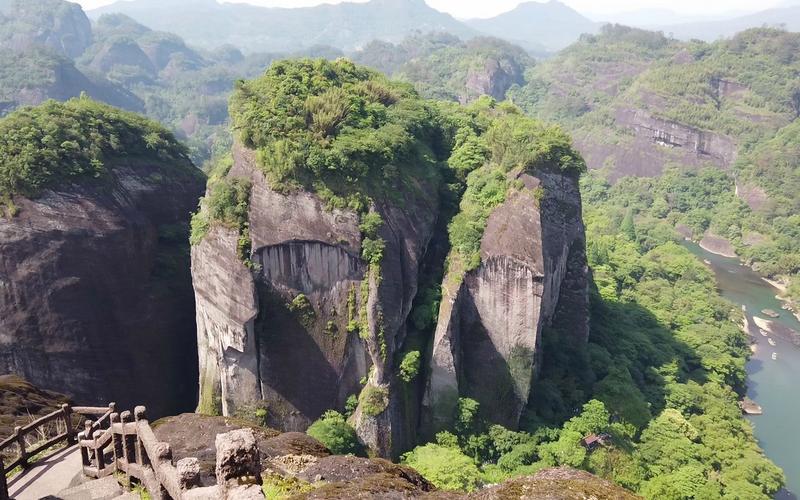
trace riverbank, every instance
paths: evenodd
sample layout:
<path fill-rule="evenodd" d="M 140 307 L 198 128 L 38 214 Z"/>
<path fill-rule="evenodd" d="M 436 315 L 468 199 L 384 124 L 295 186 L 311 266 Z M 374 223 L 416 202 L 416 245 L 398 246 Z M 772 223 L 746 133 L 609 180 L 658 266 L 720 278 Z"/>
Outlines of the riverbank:
<path fill-rule="evenodd" d="M 761 279 L 771 286 L 780 291 L 780 293 L 775 295 L 775 298 L 782 303 L 782 309 L 790 313 L 800 322 L 800 312 L 797 311 L 793 303 L 787 296 L 788 288 L 787 284 L 782 281 L 780 281 L 768 278 L 762 276 Z"/>
<path fill-rule="evenodd" d="M 714 234 L 710 232 L 706 232 L 703 237 L 698 243 L 701 248 L 713 254 L 729 258 L 738 258 L 734 248 L 730 241 L 723 237 Z"/>
<path fill-rule="evenodd" d="M 800 322 L 800 311 L 796 311 L 792 301 L 786 296 L 788 291 L 788 284 L 783 281 L 769 278 L 761 275 L 751 266 L 741 261 L 733 246 L 730 241 L 723 237 L 708 232 L 698 241 L 692 238 L 691 229 L 685 228 L 677 228 L 677 232 L 683 237 L 685 241 L 698 245 L 701 249 L 711 254 L 731 259 L 736 259 L 740 265 L 747 267 L 759 275 L 760 279 L 780 292 L 773 297 L 782 303 L 781 309 L 788 311 Z M 706 264 L 709 264 L 708 259 L 703 259 Z"/>
<path fill-rule="evenodd" d="M 783 491 L 776 495 L 776 500 L 798 500 L 790 491 L 800 492 L 800 462 L 797 458 L 797 451 L 800 447 L 800 434 L 796 433 L 796 416 L 800 411 L 800 385 L 796 384 L 800 377 L 800 347 L 792 343 L 782 331 L 800 331 L 800 322 L 794 315 L 781 314 L 779 318 L 767 319 L 758 316 L 764 310 L 781 310 L 781 304 L 775 296 L 780 292 L 749 267 L 734 259 L 721 256 L 701 248 L 697 243 L 686 241 L 683 245 L 702 261 L 706 261 L 710 268 L 714 272 L 721 295 L 743 309 L 742 327 L 748 334 L 753 347 L 751 356 L 746 366 L 748 376 L 746 397 L 762 408 L 763 414 L 745 417 L 754 425 L 754 433 L 766 455 L 785 471 L 788 491 Z M 760 326 L 766 326 L 775 333 L 765 337 L 759 333 Z M 778 354 L 776 359 L 772 359 L 773 352 Z M 770 338 L 775 342 L 774 346 L 769 343 Z"/>

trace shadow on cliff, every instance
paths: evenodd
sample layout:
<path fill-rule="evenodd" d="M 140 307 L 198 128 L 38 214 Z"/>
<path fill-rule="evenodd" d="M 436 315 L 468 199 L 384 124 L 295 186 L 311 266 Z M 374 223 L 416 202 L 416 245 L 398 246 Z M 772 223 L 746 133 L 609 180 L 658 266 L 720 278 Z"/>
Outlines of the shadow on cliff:
<path fill-rule="evenodd" d="M 505 356 L 499 352 L 496 344 L 485 327 L 478 319 L 478 315 L 471 300 L 469 299 L 464 316 L 470 319 L 463 329 L 461 339 L 459 384 L 463 387 L 464 396 L 480 401 L 493 401 L 493 405 L 481 405 L 481 415 L 489 421 L 511 428 L 517 427 L 519 414 L 524 404 L 515 390 L 515 373 L 524 387 L 531 379 L 534 353 L 530 350 L 518 346 L 513 349 L 522 349 L 527 352 L 521 356 Z M 521 367 L 513 362 L 521 358 L 530 360 L 526 366 Z M 519 392 L 526 392 L 529 388 L 521 387 Z"/>
<path fill-rule="evenodd" d="M 302 324 L 281 299 L 276 297 L 274 293 L 259 287 L 260 302 L 266 306 L 257 320 L 255 325 L 260 359 L 259 373 L 263 387 L 268 387 L 277 396 L 291 406 L 286 408 L 274 408 L 269 414 L 275 414 L 276 422 L 269 423 L 289 430 L 299 430 L 321 415 L 326 409 L 337 407 L 337 402 L 331 398 L 338 394 L 338 375 L 307 327 Z M 265 399 L 275 400 L 265 394 Z"/>
<path fill-rule="evenodd" d="M 566 341 L 570 333 L 559 329 L 556 323 L 543 331 L 541 373 L 534 386 L 532 401 L 525 414 L 523 427 L 532 428 L 542 425 L 559 425 L 580 412 L 582 405 L 593 398 L 603 401 L 614 415 L 636 425 L 640 429 L 666 406 L 667 381 L 656 368 L 672 364 L 677 382 L 694 381 L 703 385 L 708 379 L 708 374 L 701 364 L 701 358 L 693 348 L 674 337 L 668 328 L 659 321 L 651 311 L 635 302 L 604 301 L 599 295 L 595 286 L 591 287 L 591 325 L 589 342 L 584 346 L 577 346 Z M 744 388 L 735 388 L 743 393 Z"/>

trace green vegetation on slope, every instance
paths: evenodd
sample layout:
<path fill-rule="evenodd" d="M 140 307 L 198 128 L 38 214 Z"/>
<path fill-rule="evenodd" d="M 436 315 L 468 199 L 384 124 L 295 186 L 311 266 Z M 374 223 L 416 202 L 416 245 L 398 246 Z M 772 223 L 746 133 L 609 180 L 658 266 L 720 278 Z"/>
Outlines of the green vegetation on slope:
<path fill-rule="evenodd" d="M 334 207 L 348 207 L 362 213 L 367 211 L 369 195 L 388 191 L 410 175 L 419 176 L 434 175 L 431 138 L 436 136 L 433 110 L 413 92 L 409 86 L 389 81 L 376 73 L 343 59 L 332 62 L 321 60 L 281 61 L 273 64 L 262 78 L 237 84 L 231 103 L 231 114 L 234 128 L 245 145 L 257 150 L 259 162 L 273 187 L 287 189 L 302 187 L 314 190 Z"/>
<path fill-rule="evenodd" d="M 652 108 L 657 114 L 702 129 L 732 135 L 742 142 L 753 139 L 779 122 L 797 117 L 800 110 L 800 91 L 795 76 L 800 68 L 800 58 L 796 55 L 800 42 L 800 36 L 780 30 L 762 28 L 745 31 L 728 40 L 723 40 L 712 44 L 690 43 L 681 48 L 689 56 L 687 61 L 660 60 L 632 86 L 626 98 L 637 96 L 641 105 L 647 109 L 649 103 L 647 92 L 654 93 L 663 100 Z M 747 88 L 725 88 L 730 81 Z"/>
<path fill-rule="evenodd" d="M 78 98 L 62 103 L 49 101 L 38 107 L 23 108 L 0 120 L 0 199 L 9 200 L 13 195 L 36 196 L 44 189 L 58 186 L 84 178 L 101 178 L 113 165 L 113 161 L 127 158 L 153 161 L 184 169 L 193 168 L 187 157 L 185 148 L 176 141 L 170 132 L 154 122 L 135 114 L 122 111 L 86 98 Z"/>
<path fill-rule="evenodd" d="M 250 259 L 251 245 L 249 234 L 249 209 L 252 184 L 249 179 L 228 177 L 228 173 L 233 165 L 233 157 L 229 154 L 216 159 L 209 173 L 206 196 L 201 199 L 199 210 L 192 216 L 190 241 L 193 246 L 199 244 L 215 223 L 234 230 L 238 233 L 237 252 L 239 259 L 247 265 L 252 266 Z"/>
<path fill-rule="evenodd" d="M 518 108 L 506 102 L 498 103 L 493 99 L 485 96 L 468 107 L 441 105 L 450 130 L 448 135 L 452 137 L 452 151 L 448 163 L 453 175 L 463 184 L 457 191 L 464 191 L 460 201 L 460 209 L 448 226 L 451 251 L 448 261 L 450 271 L 448 281 L 459 282 L 463 273 L 478 267 L 480 263 L 480 244 L 487 221 L 493 210 L 505 201 L 508 190 L 521 188 L 512 180 L 521 172 L 534 172 L 538 169 L 557 169 L 568 175 L 578 175 L 586 170 L 585 162 L 572 147 L 571 140 L 560 128 L 523 116 Z"/>
<path fill-rule="evenodd" d="M 789 283 L 789 295 L 796 299 L 800 294 L 795 277 L 800 270 L 796 197 L 799 186 L 797 150 L 798 126 L 795 121 L 800 113 L 800 87 L 795 76 L 800 71 L 799 34 L 771 28 L 750 29 L 732 38 L 711 43 L 675 41 L 660 34 L 618 26 L 606 26 L 598 36 L 586 36 L 562 53 L 528 71 L 526 85 L 510 89 L 509 96 L 528 113 L 561 123 L 591 151 L 612 145 L 613 149 L 604 166 L 612 174 L 631 149 L 632 132 L 615 122 L 617 109 L 643 109 L 656 116 L 733 138 L 739 151 L 731 176 L 706 170 L 693 174 L 673 159 L 674 150 L 662 149 L 667 172 L 658 180 L 625 180 L 622 189 L 636 193 L 647 203 L 637 202 L 630 207 L 636 218 L 659 218 L 690 227 L 698 239 L 707 228 L 731 241 L 738 254 L 762 274 Z M 736 179 L 742 191 L 763 190 L 752 209 L 735 197 Z"/>
<path fill-rule="evenodd" d="M 307 434 L 323 443 L 333 454 L 357 454 L 360 450 L 360 445 L 354 429 L 347 423 L 343 415 L 333 410 L 330 410 L 325 413 L 306 430 Z"/>
<path fill-rule="evenodd" d="M 598 35 L 585 35 L 576 43 L 558 53 L 555 57 L 526 70 L 526 84 L 512 87 L 507 96 L 527 113 L 545 120 L 558 122 L 572 130 L 581 125 L 584 120 L 589 122 L 585 126 L 606 127 L 614 124 L 605 107 L 614 102 L 615 98 L 632 84 L 636 77 L 656 60 L 671 58 L 681 46 L 676 41 L 666 38 L 663 34 L 619 25 L 604 25 Z"/>
<path fill-rule="evenodd" d="M 657 227 L 663 235 L 675 233 L 666 225 L 658 225 L 665 221 L 673 226 L 685 226 L 698 240 L 708 230 L 729 240 L 740 257 L 757 271 L 768 277 L 791 283 L 788 293 L 794 301 L 800 296 L 800 290 L 796 289 L 797 277 L 800 272 L 800 219 L 793 208 L 796 204 L 794 187 L 800 186 L 797 161 L 800 156 L 795 135 L 800 128 L 795 123 L 781 130 L 775 138 L 759 143 L 751 153 L 744 156 L 737 162 L 736 169 L 741 172 L 739 179 L 752 185 L 757 183 L 765 185 L 769 199 L 755 211 L 735 194 L 736 186 L 729 174 L 713 167 L 699 169 L 669 168 L 659 178 L 644 178 L 624 177 L 612 186 L 598 179 L 595 189 L 623 201 L 636 226 Z M 636 236 L 643 245 L 648 243 L 643 239 L 652 237 L 649 233 L 637 231 Z M 773 176 L 780 171 L 781 183 Z"/>
<path fill-rule="evenodd" d="M 502 99 L 507 89 L 513 85 L 523 85 L 525 69 L 534 66 L 534 59 L 523 48 L 500 39 L 488 37 L 477 37 L 464 41 L 452 35 L 441 32 L 413 35 L 396 44 L 383 41 L 373 41 L 352 55 L 355 62 L 377 69 L 393 78 L 412 83 L 422 97 L 461 102 L 469 102 L 487 93 L 496 98 Z"/>

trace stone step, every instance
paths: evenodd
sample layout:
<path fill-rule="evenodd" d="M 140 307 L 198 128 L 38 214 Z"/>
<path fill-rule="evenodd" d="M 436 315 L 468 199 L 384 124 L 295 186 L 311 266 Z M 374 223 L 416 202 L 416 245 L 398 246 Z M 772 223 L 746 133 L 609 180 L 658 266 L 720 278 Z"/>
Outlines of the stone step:
<path fill-rule="evenodd" d="M 55 496 L 62 500 L 112 500 L 120 496 L 124 493 L 121 487 L 113 476 L 108 476 L 101 479 L 89 481 L 79 485 L 62 491 Z"/>

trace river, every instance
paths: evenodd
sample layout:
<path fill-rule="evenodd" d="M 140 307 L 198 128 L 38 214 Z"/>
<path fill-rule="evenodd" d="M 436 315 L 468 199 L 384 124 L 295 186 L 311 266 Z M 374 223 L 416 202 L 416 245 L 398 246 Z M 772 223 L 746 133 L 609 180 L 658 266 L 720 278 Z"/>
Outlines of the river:
<path fill-rule="evenodd" d="M 800 332 L 800 322 L 789 312 L 781 309 L 781 302 L 774 297 L 779 291 L 764 281 L 753 271 L 735 259 L 723 257 L 711 253 L 690 242 L 685 242 L 685 246 L 702 260 L 706 260 L 715 273 L 721 295 L 738 305 L 745 305 L 751 331 L 757 343 L 757 349 L 747 364 L 748 382 L 748 396 L 764 408 L 764 415 L 748 417 L 754 425 L 756 438 L 768 457 L 785 471 L 788 491 L 781 491 L 775 498 L 781 500 L 797 500 L 796 494 L 800 494 L 800 435 L 798 431 L 797 420 L 800 413 L 800 349 L 785 336 L 770 334 L 776 345 L 772 347 L 768 342 L 768 338 L 760 335 L 752 316 L 771 319 L 760 311 L 767 308 L 781 314 L 775 320 L 781 327 Z M 771 358 L 773 353 L 777 354 L 776 361 Z"/>

